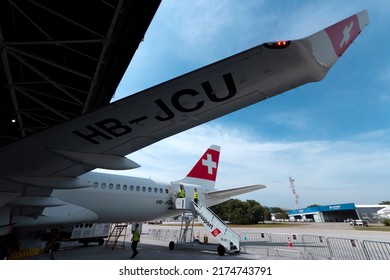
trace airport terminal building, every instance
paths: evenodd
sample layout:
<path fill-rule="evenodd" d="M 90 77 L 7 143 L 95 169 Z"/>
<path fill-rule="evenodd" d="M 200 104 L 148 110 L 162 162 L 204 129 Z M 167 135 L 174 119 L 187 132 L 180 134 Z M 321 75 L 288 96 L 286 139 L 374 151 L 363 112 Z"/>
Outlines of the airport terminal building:
<path fill-rule="evenodd" d="M 323 222 L 344 222 L 350 220 L 366 220 L 370 223 L 374 223 L 378 222 L 377 210 L 378 211 L 382 209 L 387 205 L 356 205 L 353 203 L 346 203 L 342 204 L 335 204 L 322 206 L 318 206 L 293 210 L 288 211 L 290 221 L 300 221 Z"/>

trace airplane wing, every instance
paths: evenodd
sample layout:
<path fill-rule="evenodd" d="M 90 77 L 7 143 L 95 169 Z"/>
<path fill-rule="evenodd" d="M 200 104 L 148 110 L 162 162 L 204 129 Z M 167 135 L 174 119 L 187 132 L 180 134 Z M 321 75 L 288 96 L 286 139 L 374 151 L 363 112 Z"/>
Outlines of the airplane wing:
<path fill-rule="evenodd" d="M 54 188 L 71 188 L 88 186 L 91 182 L 80 182 L 76 177 L 96 168 L 123 169 L 136 168 L 137 164 L 129 160 L 124 156 L 165 138 L 237 110 L 310 82 L 320 81 L 342 54 L 368 23 L 368 13 L 363 11 L 306 38 L 278 43 L 266 43 L 130 96 L 102 108 L 3 147 L 0 150 L 0 207 L 21 194 L 25 196 L 48 196 Z"/>
<path fill-rule="evenodd" d="M 265 188 L 266 188 L 266 186 L 259 184 L 257 185 L 256 185 L 241 187 L 224 190 L 212 191 L 206 193 L 205 195 L 207 200 L 220 199 L 218 200 L 225 199 L 230 199 L 231 197 L 239 195 L 258 190 Z"/>

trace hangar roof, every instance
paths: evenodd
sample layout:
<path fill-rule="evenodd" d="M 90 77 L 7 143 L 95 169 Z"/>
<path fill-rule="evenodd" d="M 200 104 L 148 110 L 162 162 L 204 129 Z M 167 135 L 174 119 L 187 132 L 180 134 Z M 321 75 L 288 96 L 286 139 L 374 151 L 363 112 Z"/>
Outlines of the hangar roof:
<path fill-rule="evenodd" d="M 288 211 L 288 214 L 292 215 L 295 214 L 302 214 L 318 212 L 336 211 L 347 210 L 352 210 L 356 209 L 356 207 L 354 203 L 344 203 L 342 204 L 335 204 L 322 206 L 318 206 L 293 210 Z"/>
<path fill-rule="evenodd" d="M 0 148 L 17 140 L 39 132 L 109 103 L 118 85 L 159 6 L 161 0 L 136 1 L 114 0 L 55 0 L 0 0 Z"/>

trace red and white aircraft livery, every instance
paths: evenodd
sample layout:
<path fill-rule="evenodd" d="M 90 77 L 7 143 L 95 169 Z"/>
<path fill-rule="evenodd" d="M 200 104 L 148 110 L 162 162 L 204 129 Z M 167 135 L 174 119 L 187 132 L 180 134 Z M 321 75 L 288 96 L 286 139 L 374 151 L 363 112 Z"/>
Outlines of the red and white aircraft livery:
<path fill-rule="evenodd" d="M 59 231 L 62 226 L 85 222 L 121 222 L 144 221 L 175 214 L 170 209 L 180 184 L 185 184 L 187 193 L 191 195 L 193 188 L 197 187 L 200 200 L 207 205 L 217 204 L 236 195 L 260 189 L 264 185 L 259 185 L 219 191 L 214 188 L 218 164 L 219 148 L 212 145 L 184 179 L 165 183 L 147 179 L 90 172 L 97 168 L 120 170 L 138 168 L 138 164 L 125 157 L 136 151 L 165 138 L 237 110 L 308 83 L 322 80 L 332 66 L 351 44 L 368 23 L 368 11 L 363 11 L 303 39 L 279 42 L 265 43 L 120 100 L 107 106 L 4 147 L 0 149 L 0 233 L 3 237 L 0 245 L 3 255 L 11 243 L 6 243 L 10 236 L 23 236 L 22 231 L 41 230 L 53 228 Z"/>

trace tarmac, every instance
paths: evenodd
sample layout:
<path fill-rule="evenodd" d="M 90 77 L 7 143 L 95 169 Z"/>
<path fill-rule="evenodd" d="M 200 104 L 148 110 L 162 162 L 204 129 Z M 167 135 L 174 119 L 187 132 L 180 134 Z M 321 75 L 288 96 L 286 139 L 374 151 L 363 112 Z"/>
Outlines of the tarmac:
<path fill-rule="evenodd" d="M 302 260 L 302 254 L 293 250 L 281 250 L 281 254 L 258 248 L 242 247 L 239 253 L 226 254 L 223 256 L 219 256 L 214 246 L 210 246 L 210 249 L 182 248 L 169 249 L 169 241 L 154 240 L 149 234 L 152 229 L 171 230 L 180 229 L 180 226 L 170 225 L 154 225 L 144 224 L 142 230 L 141 241 L 138 246 L 139 254 L 133 259 L 129 259 L 132 253 L 131 248 L 131 238 L 130 233 L 123 242 L 118 242 L 115 247 L 110 244 L 100 246 L 94 243 L 85 246 L 77 242 L 68 242 L 62 243 L 60 249 L 51 255 L 47 254 L 34 258 L 44 260 L 52 259 L 63 260 Z M 243 232 L 250 233 L 275 233 L 305 235 L 315 235 L 328 237 L 345 238 L 349 238 L 359 240 L 368 240 L 382 242 L 390 242 L 390 233 L 378 231 L 370 231 L 362 229 L 358 230 L 346 223 L 304 223 L 294 225 L 288 224 L 285 226 L 257 228 L 251 227 L 247 227 L 232 228 L 239 234 Z"/>

